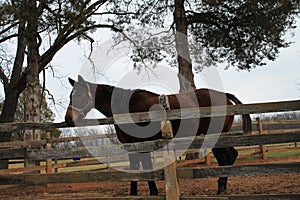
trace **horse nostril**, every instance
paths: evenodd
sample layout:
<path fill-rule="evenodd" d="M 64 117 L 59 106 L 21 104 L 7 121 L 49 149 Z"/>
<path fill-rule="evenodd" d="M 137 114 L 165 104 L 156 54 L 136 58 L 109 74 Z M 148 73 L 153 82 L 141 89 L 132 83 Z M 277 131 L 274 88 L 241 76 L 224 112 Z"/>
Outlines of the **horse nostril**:
<path fill-rule="evenodd" d="M 66 116 L 65 119 L 65 121 L 68 125 L 73 124 L 73 121 L 71 116 Z"/>

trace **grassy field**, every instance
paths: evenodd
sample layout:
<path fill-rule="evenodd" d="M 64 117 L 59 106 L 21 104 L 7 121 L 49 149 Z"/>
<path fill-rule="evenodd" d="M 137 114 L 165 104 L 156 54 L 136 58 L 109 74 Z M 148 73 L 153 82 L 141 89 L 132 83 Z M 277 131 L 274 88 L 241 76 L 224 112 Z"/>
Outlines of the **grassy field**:
<path fill-rule="evenodd" d="M 300 149 L 296 149 L 298 150 L 288 150 L 276 152 L 267 152 L 267 157 L 270 158 L 282 158 L 293 157 L 297 157 L 299 156 L 300 158 Z"/>
<path fill-rule="evenodd" d="M 285 144 L 267 145 L 266 146 L 267 153 L 266 151 L 267 158 L 281 158 L 296 157 L 300 156 L 300 149 L 298 149 L 292 148 L 296 146 L 295 145 L 294 143 L 289 143 Z M 239 155 L 242 156 L 248 154 L 256 152 L 254 151 L 259 151 L 259 147 L 257 146 L 253 147 L 249 147 L 248 150 L 246 147 L 246 149 L 242 147 L 239 151 Z M 258 159 L 262 156 L 259 154 L 256 155 L 248 158 L 242 159 L 245 160 L 251 160 Z"/>

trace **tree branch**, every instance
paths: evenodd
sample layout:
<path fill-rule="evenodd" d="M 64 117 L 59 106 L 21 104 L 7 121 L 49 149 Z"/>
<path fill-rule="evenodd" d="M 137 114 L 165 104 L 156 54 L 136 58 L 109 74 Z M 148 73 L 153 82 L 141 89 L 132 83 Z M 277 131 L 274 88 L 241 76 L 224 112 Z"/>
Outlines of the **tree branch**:
<path fill-rule="evenodd" d="M 15 37 L 16 37 L 20 36 L 17 34 L 14 34 L 10 35 L 0 39 L 0 43 L 2 43 L 6 41 Z"/>
<path fill-rule="evenodd" d="M 112 15 L 121 16 L 132 15 L 136 15 L 139 13 L 137 12 L 124 12 L 120 13 L 114 12 L 102 12 L 98 13 L 94 13 L 94 15 Z"/>
<path fill-rule="evenodd" d="M 123 32 L 121 31 L 123 30 L 119 29 L 113 25 L 105 24 L 100 24 L 96 25 L 93 25 L 88 27 L 82 28 L 82 29 L 67 37 L 68 36 L 61 36 L 56 39 L 54 43 L 40 58 L 40 70 L 41 70 L 46 67 L 46 66 L 52 59 L 57 52 L 66 44 L 72 40 L 82 35 L 90 30 L 98 28 L 108 28 L 115 32 Z"/>
<path fill-rule="evenodd" d="M 4 71 L 1 65 L 0 68 L 0 79 L 1 79 L 5 89 L 8 85 L 9 81 L 9 80 L 7 76 L 6 76 Z"/>
<path fill-rule="evenodd" d="M 218 19 L 218 17 L 213 13 L 208 13 L 210 12 L 204 13 L 198 13 L 190 11 L 189 10 L 187 17 L 187 23 L 190 25 L 196 23 L 210 24 L 213 25 L 218 26 L 216 27 L 221 28 L 220 25 L 221 24 L 218 24 L 216 19 Z"/>
<path fill-rule="evenodd" d="M 0 35 L 5 33 L 19 24 L 19 22 L 16 22 L 12 24 L 1 31 L 0 30 Z M 2 24 L 2 26 L 3 26 L 3 25 Z"/>
<path fill-rule="evenodd" d="M 19 37 L 18 35 L 17 48 L 16 55 L 15 57 L 13 69 L 10 82 L 12 86 L 13 87 L 17 89 L 15 86 L 20 80 L 20 76 L 22 71 L 24 60 L 26 48 L 26 38 L 22 36 L 25 30 L 26 23 L 24 20 L 20 20 L 19 26 L 18 29 L 18 33 L 22 34 Z"/>

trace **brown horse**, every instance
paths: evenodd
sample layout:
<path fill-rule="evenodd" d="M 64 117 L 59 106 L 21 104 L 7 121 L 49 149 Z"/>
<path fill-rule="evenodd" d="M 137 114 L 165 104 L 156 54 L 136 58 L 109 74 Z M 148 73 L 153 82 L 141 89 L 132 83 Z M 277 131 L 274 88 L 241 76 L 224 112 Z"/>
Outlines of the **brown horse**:
<path fill-rule="evenodd" d="M 111 117 L 115 114 L 137 112 L 141 112 L 159 109 L 159 95 L 145 90 L 127 90 L 107 85 L 99 84 L 95 84 L 85 81 L 80 75 L 77 82 L 69 78 L 69 82 L 73 87 L 70 97 L 70 103 L 66 113 L 65 120 L 67 124 L 72 125 L 78 121 L 83 119 L 92 108 L 95 108 L 107 117 Z M 208 89 L 200 89 L 189 92 L 178 94 L 167 95 L 171 109 L 217 106 L 238 104 L 242 104 L 235 96 L 230 94 Z M 215 133 L 228 132 L 232 125 L 234 116 L 225 116 L 223 117 L 215 117 L 187 120 L 172 120 L 172 126 L 175 137 L 196 136 L 195 135 Z M 115 125 L 117 136 L 121 143 L 131 143 L 143 141 L 157 140 L 162 138 L 161 130 L 161 125 L 158 121 L 145 123 L 119 125 Z M 232 165 L 237 157 L 238 153 L 232 146 L 228 148 L 213 148 L 212 151 L 220 166 L 228 165 Z M 130 170 L 139 169 L 140 161 L 144 169 L 152 169 L 152 165 L 150 152 L 139 154 L 129 154 Z M 242 115 L 244 133 L 251 133 L 251 120 L 249 115 Z M 218 181 L 218 194 L 226 190 L 227 181 L 227 177 L 220 177 Z M 148 181 L 151 196 L 159 193 L 158 192 L 154 181 Z M 137 181 L 131 181 L 130 195 L 137 195 Z"/>

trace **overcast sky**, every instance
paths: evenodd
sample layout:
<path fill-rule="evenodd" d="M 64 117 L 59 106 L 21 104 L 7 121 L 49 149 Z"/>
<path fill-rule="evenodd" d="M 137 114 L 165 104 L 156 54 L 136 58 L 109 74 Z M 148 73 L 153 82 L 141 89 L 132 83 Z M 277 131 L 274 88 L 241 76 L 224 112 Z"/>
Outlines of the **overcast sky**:
<path fill-rule="evenodd" d="M 99 47 L 95 47 L 93 57 L 96 61 L 96 70 L 93 69 L 86 57 L 89 53 L 88 44 L 80 44 L 73 42 L 62 49 L 60 53 L 56 55 L 52 63 L 54 67 L 56 75 L 61 78 L 53 78 L 50 72 L 47 76 L 47 87 L 57 100 L 63 103 L 57 105 L 54 110 L 56 114 L 56 121 L 62 121 L 64 117 L 66 108 L 68 104 L 71 87 L 67 80 L 67 76 L 76 79 L 78 74 L 82 74 L 87 79 L 94 82 L 114 85 L 127 88 L 141 88 L 150 90 L 157 93 L 176 93 L 178 90 L 177 70 L 169 67 L 165 64 L 150 72 L 137 74 L 132 70 L 131 63 L 128 58 L 126 50 L 116 51 L 110 56 L 103 53 L 109 45 L 109 31 L 103 31 L 97 34 L 99 40 L 97 43 Z M 250 71 L 238 71 L 232 68 L 225 70 L 222 66 L 207 68 L 200 74 L 195 74 L 195 82 L 198 88 L 203 87 L 207 87 L 235 94 L 243 103 L 249 103 L 279 101 L 300 99 L 300 82 L 299 78 L 300 70 L 300 28 L 295 29 L 295 36 L 288 41 L 293 41 L 290 47 L 281 51 L 275 62 L 267 62 L 266 66 L 256 68 Z M 299 20 L 296 26 L 300 26 Z"/>

